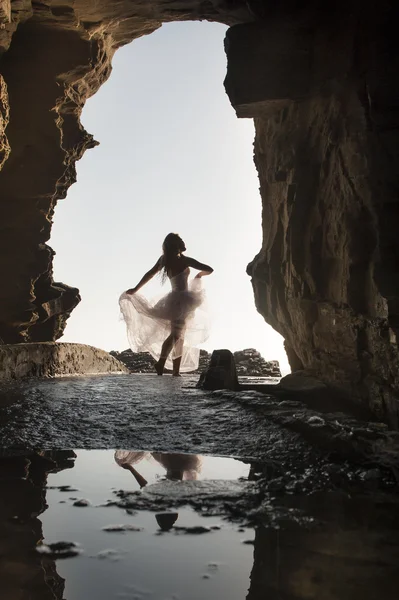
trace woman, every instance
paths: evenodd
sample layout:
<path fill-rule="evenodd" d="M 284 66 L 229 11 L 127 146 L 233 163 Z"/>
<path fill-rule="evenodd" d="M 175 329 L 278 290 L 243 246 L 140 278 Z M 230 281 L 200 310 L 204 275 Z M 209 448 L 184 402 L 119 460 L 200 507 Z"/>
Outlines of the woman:
<path fill-rule="evenodd" d="M 198 344 L 203 343 L 208 336 L 206 315 L 201 310 L 204 300 L 204 296 L 201 286 L 201 278 L 212 273 L 212 268 L 184 255 L 186 247 L 179 235 L 170 232 L 163 242 L 163 253 L 154 266 L 146 273 L 135 287 L 128 290 L 119 299 L 122 314 L 127 326 L 129 343 L 134 352 L 147 351 L 157 360 L 155 368 L 158 375 L 162 375 L 166 366 L 168 368 L 172 367 L 173 375 L 180 376 L 180 371 L 186 372 L 195 370 L 198 366 L 199 354 Z M 150 302 L 136 293 L 161 270 L 163 280 L 170 278 L 172 291 L 157 302 Z M 190 267 L 199 271 L 192 282 L 188 283 Z M 171 353 L 172 359 L 168 358 Z"/>
<path fill-rule="evenodd" d="M 191 480 L 197 480 L 202 467 L 202 461 L 200 456 L 196 455 L 180 453 L 161 453 L 155 452 L 151 453 L 143 451 L 137 451 L 117 450 L 114 454 L 114 459 L 117 464 L 123 468 L 131 472 L 142 489 L 149 483 L 136 469 L 136 465 L 144 459 L 151 457 L 163 467 L 166 469 L 166 479 L 176 481 Z"/>

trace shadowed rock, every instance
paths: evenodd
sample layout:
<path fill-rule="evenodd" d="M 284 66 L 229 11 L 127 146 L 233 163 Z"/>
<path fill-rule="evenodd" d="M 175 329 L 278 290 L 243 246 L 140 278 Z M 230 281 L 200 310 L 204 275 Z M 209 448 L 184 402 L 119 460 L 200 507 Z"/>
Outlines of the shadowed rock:
<path fill-rule="evenodd" d="M 399 238 L 397 234 L 399 174 L 399 51 L 396 2 L 325 1 L 321 11 L 318 2 L 264 2 L 260 0 L 164 0 L 119 2 L 79 0 L 36 2 L 1 2 L 0 21 L 1 84 L 0 95 L 0 194 L 2 206 L 0 232 L 0 339 L 5 343 L 52 340 L 61 336 L 66 320 L 79 298 L 77 290 L 53 283 L 53 252 L 47 245 L 56 204 L 76 180 L 75 162 L 96 143 L 79 122 L 84 103 L 110 77 L 112 56 L 119 47 L 158 29 L 163 23 L 190 19 L 215 21 L 232 26 L 227 35 L 228 68 L 225 86 L 237 115 L 254 117 L 256 135 L 254 150 L 262 200 L 262 248 L 247 268 L 252 280 L 257 310 L 285 338 L 288 357 L 293 370 L 304 370 L 342 389 L 350 398 L 396 428 L 399 423 L 399 358 L 397 340 L 399 329 Z"/>
<path fill-rule="evenodd" d="M 40 343 L 17 344 L 11 345 L 0 345 L 0 380 L 18 379 L 28 377 L 51 377 L 65 375 L 129 372 L 125 366 L 105 351 L 84 344 L 44 342 Z"/>
<path fill-rule="evenodd" d="M 178 518 L 178 513 L 173 512 L 167 513 L 157 513 L 155 516 L 157 522 L 159 526 L 162 531 L 169 531 L 174 525 Z"/>
<path fill-rule="evenodd" d="M 235 363 L 234 357 L 230 350 L 222 349 L 224 350 L 215 350 L 212 354 L 208 369 L 203 373 L 202 373 L 199 381 L 197 387 L 207 390 L 216 390 L 221 389 L 238 390 L 239 386 Z"/>

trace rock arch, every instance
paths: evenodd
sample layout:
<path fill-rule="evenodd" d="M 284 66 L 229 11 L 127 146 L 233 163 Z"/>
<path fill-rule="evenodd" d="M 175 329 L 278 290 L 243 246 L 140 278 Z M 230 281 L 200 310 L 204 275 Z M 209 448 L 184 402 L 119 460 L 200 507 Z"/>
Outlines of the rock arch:
<path fill-rule="evenodd" d="M 254 148 L 263 206 L 263 242 L 261 250 L 249 266 L 258 310 L 272 326 L 284 336 L 291 365 L 319 376 L 367 406 L 379 417 L 398 425 L 398 354 L 396 336 L 399 327 L 398 244 L 396 230 L 398 195 L 399 50 L 395 30 L 397 7 L 392 0 L 345 1 L 287 0 L 280 2 L 269 0 L 100 0 L 44 0 L 40 2 L 0 0 L 0 74 L 0 183 L 1 201 L 0 238 L 0 339 L 7 343 L 55 340 L 61 336 L 67 318 L 80 299 L 78 290 L 52 280 L 52 251 L 47 245 L 55 205 L 75 180 L 75 163 L 95 142 L 78 120 L 85 102 L 110 75 L 112 57 L 117 48 L 157 29 L 165 21 L 208 19 L 230 25 L 226 38 L 228 66 L 225 88 L 239 117 L 254 118 L 256 133 Z"/>

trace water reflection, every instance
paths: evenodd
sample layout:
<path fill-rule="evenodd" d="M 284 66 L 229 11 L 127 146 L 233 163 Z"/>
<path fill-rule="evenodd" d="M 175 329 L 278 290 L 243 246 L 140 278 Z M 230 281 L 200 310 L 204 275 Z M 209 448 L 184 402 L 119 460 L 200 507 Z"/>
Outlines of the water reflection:
<path fill-rule="evenodd" d="M 218 468 L 221 477 L 234 471 L 239 478 L 244 466 L 248 477 L 249 466 L 193 455 L 119 451 L 113 452 L 65 451 L 28 453 L 20 456 L 0 456 L 0 587 L 2 600 L 82 600 L 88 597 L 104 600 L 115 598 L 204 600 L 218 598 L 233 600 L 373 600 L 380 595 L 387 600 L 397 597 L 399 552 L 399 518 L 397 498 L 393 495 L 377 494 L 350 496 L 341 492 L 286 496 L 273 503 L 270 499 L 266 513 L 260 511 L 252 530 L 238 531 L 238 526 L 227 521 L 206 535 L 175 535 L 177 515 L 183 525 L 192 524 L 208 527 L 221 522 L 220 518 L 204 517 L 185 507 L 156 514 L 144 510 L 129 514 L 117 507 L 105 508 L 104 503 L 112 487 L 129 487 L 129 480 L 144 492 L 163 479 L 171 486 L 195 486 L 211 475 L 216 479 Z M 43 539 L 47 542 L 76 541 L 82 544 L 85 554 L 76 558 L 56 561 L 34 550 Z M 103 532 L 103 525 L 123 519 L 132 525 L 141 525 L 125 532 Z M 85 508 L 74 508 L 76 494 L 89 495 L 92 502 Z M 295 514 L 311 516 L 313 520 L 294 518 Z M 243 538 L 252 538 L 253 545 L 242 544 Z M 126 480 L 124 470 L 134 475 Z"/>
<path fill-rule="evenodd" d="M 202 463 L 201 456 L 195 455 L 174 453 L 144 452 L 135 452 L 124 450 L 117 450 L 114 455 L 115 462 L 121 467 L 131 472 L 141 489 L 149 483 L 137 470 L 137 465 L 145 458 L 152 458 L 166 470 L 165 476 L 167 480 L 176 481 L 196 481 L 201 470 Z M 178 512 L 169 512 L 156 513 L 155 518 L 160 529 L 165 532 L 171 530 L 175 525 L 179 516 Z"/>
<path fill-rule="evenodd" d="M 148 482 L 138 471 L 136 467 L 143 459 L 151 457 L 166 469 L 166 478 L 173 481 L 196 480 L 201 470 L 202 462 L 200 456 L 196 455 L 174 453 L 144 452 L 135 452 L 123 450 L 119 450 L 114 453 L 114 458 L 117 464 L 123 468 L 129 470 L 142 488 L 146 486 Z"/>
<path fill-rule="evenodd" d="M 399 518 L 397 500 L 383 495 L 363 495 L 356 498 L 338 492 L 326 494 L 316 494 L 296 499 L 295 504 L 314 516 L 319 523 L 313 528 L 288 526 L 275 530 L 258 527 L 255 532 L 254 563 L 250 577 L 251 583 L 247 600 L 281 599 L 294 600 L 312 599 L 341 600 L 373 600 L 380 597 L 391 600 L 397 598 L 399 549 Z"/>
<path fill-rule="evenodd" d="M 38 516 L 46 510 L 46 489 L 47 477 L 49 473 L 72 467 L 75 454 L 70 451 L 30 453 L 25 455 L 15 456 L 0 455 L 0 587 L 2 600 L 22 600 L 26 599 L 39 600 L 63 599 L 64 579 L 58 575 L 55 562 L 41 557 L 34 550 L 43 537 L 42 524 Z"/>

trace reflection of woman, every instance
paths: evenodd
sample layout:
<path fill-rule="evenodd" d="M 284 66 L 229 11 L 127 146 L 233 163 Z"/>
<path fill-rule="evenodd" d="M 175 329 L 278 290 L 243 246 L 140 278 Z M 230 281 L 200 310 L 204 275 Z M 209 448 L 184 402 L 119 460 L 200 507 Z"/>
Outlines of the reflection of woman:
<path fill-rule="evenodd" d="M 137 465 L 144 457 L 150 455 L 161 465 L 166 469 L 166 478 L 172 480 L 196 480 L 202 466 L 200 457 L 196 455 L 180 454 L 136 452 L 132 452 L 123 450 L 117 450 L 114 455 L 115 460 L 119 466 L 131 472 L 141 487 L 143 487 L 148 483 L 142 475 L 137 470 L 133 465 Z"/>
<path fill-rule="evenodd" d="M 179 454 L 152 453 L 153 458 L 166 469 L 166 478 L 172 480 L 196 480 L 201 469 L 201 462 L 200 457 L 196 455 Z"/>
<path fill-rule="evenodd" d="M 122 450 L 117 450 L 114 455 L 114 458 L 118 465 L 125 469 L 130 471 L 133 475 L 140 486 L 140 488 L 144 487 L 148 483 L 142 475 L 132 466 L 142 460 L 148 453 L 143 451 L 139 452 L 135 452 Z"/>
<path fill-rule="evenodd" d="M 142 278 L 138 284 L 121 295 L 119 302 L 122 314 L 127 326 L 129 343 L 133 352 L 148 351 L 157 361 L 155 368 L 158 375 L 162 375 L 165 367 L 173 370 L 173 376 L 180 376 L 180 371 L 185 372 L 193 371 L 198 368 L 199 354 L 198 345 L 204 342 L 208 336 L 206 315 L 200 309 L 205 297 L 201 288 L 201 278 L 214 272 L 211 267 L 184 255 L 186 247 L 179 235 L 170 232 L 163 241 L 163 253 L 156 263 Z M 161 270 L 164 278 L 170 278 L 172 290 L 155 303 L 136 293 Z M 188 283 L 190 267 L 199 271 L 194 280 Z M 171 353 L 172 360 L 168 359 Z"/>

